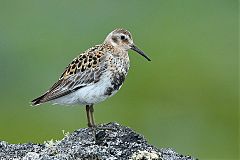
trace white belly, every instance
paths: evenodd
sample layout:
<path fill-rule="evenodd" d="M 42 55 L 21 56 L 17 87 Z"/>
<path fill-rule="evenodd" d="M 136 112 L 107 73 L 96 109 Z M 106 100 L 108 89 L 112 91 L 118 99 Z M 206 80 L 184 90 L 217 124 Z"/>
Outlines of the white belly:
<path fill-rule="evenodd" d="M 95 104 L 101 102 L 105 100 L 109 97 L 115 94 L 118 91 L 113 91 L 111 95 L 106 95 L 106 89 L 112 86 L 111 84 L 110 77 L 109 75 L 106 75 L 102 77 L 101 80 L 96 83 L 89 85 L 78 90 L 65 96 L 59 98 L 52 101 L 55 104 L 61 104 L 65 105 L 80 104 L 86 105 Z"/>

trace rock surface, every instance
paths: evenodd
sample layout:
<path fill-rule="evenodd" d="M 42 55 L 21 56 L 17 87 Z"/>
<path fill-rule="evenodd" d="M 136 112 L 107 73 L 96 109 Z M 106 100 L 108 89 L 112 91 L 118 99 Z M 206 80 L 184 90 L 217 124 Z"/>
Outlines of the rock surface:
<path fill-rule="evenodd" d="M 44 142 L 44 144 L 34 144 L 30 143 L 24 144 L 9 144 L 4 141 L 0 141 L 0 160 L 10 159 L 35 160 L 73 160 L 77 159 L 82 160 L 127 160 L 125 159 L 134 160 L 191 160 L 195 159 L 189 156 L 184 156 L 175 152 L 174 150 L 169 148 L 165 149 L 159 149 L 153 146 L 148 144 L 146 140 L 142 135 L 138 134 L 129 128 L 120 125 L 116 123 L 110 123 L 106 124 L 100 125 L 95 129 L 87 128 L 77 130 L 70 134 L 65 134 L 65 136 L 62 140 L 58 141 L 52 141 Z"/>

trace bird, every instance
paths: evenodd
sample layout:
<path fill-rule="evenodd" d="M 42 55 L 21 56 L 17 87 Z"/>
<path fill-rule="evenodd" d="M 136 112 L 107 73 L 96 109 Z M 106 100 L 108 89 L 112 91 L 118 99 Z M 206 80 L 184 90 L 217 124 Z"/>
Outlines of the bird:
<path fill-rule="evenodd" d="M 103 101 L 112 96 L 116 94 L 123 84 L 129 70 L 130 65 L 130 61 L 128 53 L 129 50 L 133 50 L 141 55 L 149 61 L 151 61 L 149 57 L 141 50 L 137 47 L 133 41 L 132 35 L 128 30 L 121 28 L 117 28 L 108 34 L 103 43 L 90 48 L 78 55 L 65 69 L 56 83 L 53 84 L 52 87 L 39 97 L 31 101 L 32 106 L 37 106 L 44 103 L 49 102 L 54 104 L 65 105 L 75 105 L 77 104 L 86 106 L 87 124 L 88 127 L 95 127 L 94 114 L 94 105 Z"/>

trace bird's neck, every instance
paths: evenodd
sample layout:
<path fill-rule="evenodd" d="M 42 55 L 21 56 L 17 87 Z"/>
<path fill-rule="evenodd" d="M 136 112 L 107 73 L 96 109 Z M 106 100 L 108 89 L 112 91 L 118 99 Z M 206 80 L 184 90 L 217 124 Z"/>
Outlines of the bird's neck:
<path fill-rule="evenodd" d="M 129 59 L 128 58 L 128 51 L 124 49 L 119 48 L 121 47 L 116 47 L 109 43 L 103 43 L 103 48 L 105 48 L 107 52 L 112 52 L 110 53 L 116 57 L 120 57 Z"/>

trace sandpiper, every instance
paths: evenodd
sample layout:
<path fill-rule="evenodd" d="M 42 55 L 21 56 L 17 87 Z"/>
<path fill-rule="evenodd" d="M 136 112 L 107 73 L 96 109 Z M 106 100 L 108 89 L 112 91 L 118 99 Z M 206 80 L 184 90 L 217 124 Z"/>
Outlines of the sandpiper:
<path fill-rule="evenodd" d="M 57 82 L 46 92 L 41 96 L 31 101 L 33 106 L 39 105 L 46 102 L 51 102 L 55 104 L 67 105 L 71 105 L 76 104 L 86 105 L 86 111 L 87 115 L 88 127 L 94 127 L 95 125 L 93 113 L 94 111 L 93 105 L 103 101 L 112 96 L 120 89 L 124 81 L 130 67 L 130 63 L 128 54 L 128 50 L 130 49 L 135 51 L 144 57 L 149 61 L 150 60 L 143 51 L 142 51 L 133 43 L 133 39 L 131 33 L 124 29 L 116 29 L 108 34 L 108 35 L 102 44 L 93 47 L 89 49 L 82 53 L 78 56 L 67 66 L 65 70 L 62 74 Z"/>

